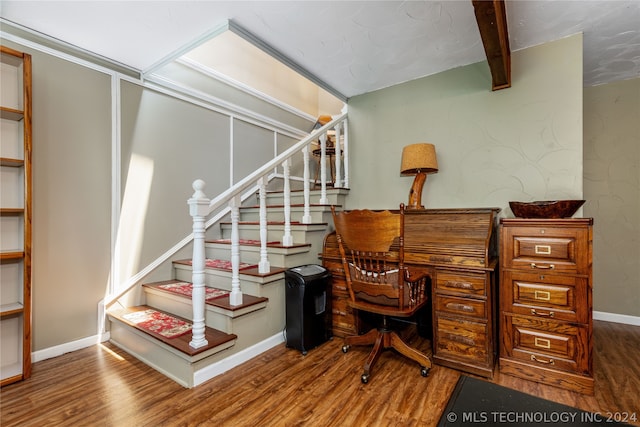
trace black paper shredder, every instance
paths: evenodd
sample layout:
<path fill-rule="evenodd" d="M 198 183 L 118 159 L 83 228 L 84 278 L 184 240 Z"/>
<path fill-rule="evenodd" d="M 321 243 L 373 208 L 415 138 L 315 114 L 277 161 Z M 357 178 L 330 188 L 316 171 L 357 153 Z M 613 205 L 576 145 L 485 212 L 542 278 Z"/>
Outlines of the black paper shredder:
<path fill-rule="evenodd" d="M 319 265 L 310 264 L 291 268 L 285 271 L 286 293 L 286 346 L 300 350 L 304 355 L 309 350 L 329 340 L 332 336 L 331 280 L 330 282 L 331 273 L 325 268 Z"/>

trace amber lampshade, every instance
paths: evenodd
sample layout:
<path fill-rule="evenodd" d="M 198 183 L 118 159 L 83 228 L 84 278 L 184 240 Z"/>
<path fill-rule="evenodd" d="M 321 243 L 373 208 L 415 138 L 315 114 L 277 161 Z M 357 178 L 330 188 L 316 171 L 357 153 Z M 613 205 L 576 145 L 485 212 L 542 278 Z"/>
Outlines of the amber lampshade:
<path fill-rule="evenodd" d="M 425 209 L 421 202 L 422 191 L 427 174 L 438 172 L 438 164 L 434 145 L 427 143 L 416 143 L 404 147 L 402 154 L 401 175 L 415 175 L 414 181 L 409 194 L 409 201 L 406 209 Z"/>

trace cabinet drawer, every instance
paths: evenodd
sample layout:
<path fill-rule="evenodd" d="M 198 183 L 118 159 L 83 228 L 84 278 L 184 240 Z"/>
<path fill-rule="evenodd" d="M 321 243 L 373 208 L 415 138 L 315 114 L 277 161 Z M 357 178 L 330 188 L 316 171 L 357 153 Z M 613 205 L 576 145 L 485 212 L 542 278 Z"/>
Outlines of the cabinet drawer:
<path fill-rule="evenodd" d="M 348 299 L 349 297 L 346 281 L 342 280 L 338 278 L 333 278 L 331 282 L 332 284 L 332 293 L 335 297 L 339 297 L 343 298 Z"/>
<path fill-rule="evenodd" d="M 488 331 L 487 324 L 468 320 L 454 319 L 439 315 L 434 320 L 435 324 L 434 351 L 437 356 L 447 358 L 452 358 L 476 364 L 478 363 L 482 364 L 487 363 L 489 354 L 487 349 Z"/>
<path fill-rule="evenodd" d="M 586 228 L 572 228 L 568 227 L 558 228 L 538 226 L 530 227 L 503 227 L 502 243 L 504 250 L 502 260 L 504 268 L 514 268 L 532 271 L 544 271 L 574 273 L 582 274 L 589 268 L 588 261 L 589 248 L 586 243 L 590 240 L 586 238 L 588 234 Z"/>
<path fill-rule="evenodd" d="M 486 319 L 487 315 L 486 300 L 481 300 L 444 295 L 435 295 L 435 309 L 438 311 L 458 315 L 468 316 L 481 319 Z"/>
<path fill-rule="evenodd" d="M 334 335 L 341 336 L 339 333 L 335 333 L 335 329 L 346 331 L 351 334 L 356 334 L 356 321 L 353 309 L 348 304 L 346 298 L 336 298 L 335 295 L 332 299 L 332 322 L 334 330 Z"/>
<path fill-rule="evenodd" d="M 468 295 L 481 296 L 486 296 L 487 292 L 487 278 L 485 274 L 477 274 L 461 272 L 451 272 L 438 270 L 436 273 L 436 289 L 440 291 L 456 293 Z"/>
<path fill-rule="evenodd" d="M 534 319 L 525 317 L 505 315 L 504 322 L 506 338 L 512 342 L 510 348 L 505 348 L 506 356 L 523 361 L 533 366 L 543 367 L 587 374 L 590 373 L 589 355 L 587 327 L 568 323 Z"/>
<path fill-rule="evenodd" d="M 507 271 L 503 273 L 504 287 L 503 294 L 504 298 L 502 302 L 504 311 L 545 318 L 580 322 L 584 323 L 588 322 L 589 311 L 587 305 L 587 282 L 585 278 L 539 273 L 524 273 Z"/>
<path fill-rule="evenodd" d="M 345 277 L 345 273 L 344 271 L 342 262 L 331 260 L 327 260 L 326 258 L 323 262 L 323 266 L 330 272 L 331 272 L 332 276 L 337 276 L 343 278 Z"/>

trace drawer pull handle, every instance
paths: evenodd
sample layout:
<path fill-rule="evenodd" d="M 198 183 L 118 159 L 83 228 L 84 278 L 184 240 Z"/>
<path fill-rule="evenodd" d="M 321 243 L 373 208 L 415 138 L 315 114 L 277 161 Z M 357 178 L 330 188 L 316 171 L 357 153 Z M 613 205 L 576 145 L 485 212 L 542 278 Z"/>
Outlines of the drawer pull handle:
<path fill-rule="evenodd" d="M 344 286 L 334 285 L 334 286 L 337 290 L 346 291 L 347 289 L 348 288 Z"/>
<path fill-rule="evenodd" d="M 534 292 L 534 299 L 538 300 L 549 301 L 550 299 L 550 292 L 548 291 L 541 291 L 537 290 L 535 291 Z"/>
<path fill-rule="evenodd" d="M 342 311 L 336 310 L 332 310 L 332 313 L 338 315 L 342 316 L 346 316 L 347 314 L 347 313 Z"/>
<path fill-rule="evenodd" d="M 538 265 L 535 263 L 531 263 L 531 268 L 534 269 L 552 270 L 556 267 L 555 266 L 554 264 L 544 265 Z"/>
<path fill-rule="evenodd" d="M 538 362 L 538 363 L 554 365 L 554 359 L 543 360 L 543 359 L 536 358 L 536 356 L 535 355 L 531 355 L 531 361 Z"/>
<path fill-rule="evenodd" d="M 471 346 L 475 346 L 475 340 L 471 338 L 469 338 L 462 336 L 450 334 L 448 334 L 449 339 L 452 341 L 460 343 Z"/>
<path fill-rule="evenodd" d="M 449 281 L 448 280 L 445 284 L 446 287 L 456 288 L 459 289 L 463 289 L 472 290 L 473 288 L 472 284 L 467 282 Z"/>
<path fill-rule="evenodd" d="M 463 311 L 468 312 L 475 312 L 475 311 L 474 307 L 463 304 L 450 302 L 446 304 L 446 307 L 451 309 Z"/>
<path fill-rule="evenodd" d="M 531 309 L 531 314 L 534 315 L 544 317 L 554 317 L 554 312 L 551 311 L 547 313 L 539 312 L 538 313 L 535 309 Z"/>

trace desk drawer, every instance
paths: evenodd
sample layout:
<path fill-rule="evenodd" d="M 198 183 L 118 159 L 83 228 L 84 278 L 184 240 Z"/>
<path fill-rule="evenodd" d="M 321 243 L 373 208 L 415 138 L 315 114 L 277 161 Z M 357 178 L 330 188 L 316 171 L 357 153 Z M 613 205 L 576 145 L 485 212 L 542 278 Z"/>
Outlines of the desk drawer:
<path fill-rule="evenodd" d="M 489 356 L 487 345 L 488 333 L 487 324 L 473 321 L 458 319 L 454 319 L 442 316 L 438 316 L 435 320 L 435 341 L 434 350 L 436 355 L 440 357 L 456 359 L 470 363 L 477 364 L 486 364 Z"/>
<path fill-rule="evenodd" d="M 332 317 L 333 335 L 343 337 L 349 335 L 357 335 L 358 331 L 357 330 L 356 317 L 352 308 L 348 304 L 348 299 L 340 297 L 336 298 L 334 294 L 332 301 Z"/>
<path fill-rule="evenodd" d="M 345 274 L 342 262 L 332 260 L 328 260 L 324 259 L 323 265 L 334 277 L 337 276 L 344 279 L 345 275 Z"/>
<path fill-rule="evenodd" d="M 590 372 L 588 343 L 586 326 L 578 326 L 574 324 L 542 320 L 525 317 L 506 315 L 504 321 L 505 329 L 504 333 L 511 342 L 511 348 L 507 350 L 510 354 L 505 355 L 522 361 L 534 366 L 543 367 L 586 374 Z"/>
<path fill-rule="evenodd" d="M 436 290 L 446 292 L 477 296 L 486 296 L 487 292 L 487 276 L 484 274 L 476 274 L 464 272 L 455 272 L 438 270 L 436 273 Z"/>
<path fill-rule="evenodd" d="M 486 319 L 487 315 L 487 304 L 485 300 L 481 300 L 444 295 L 437 294 L 435 297 L 435 309 L 440 312 L 472 317 L 480 319 Z"/>

